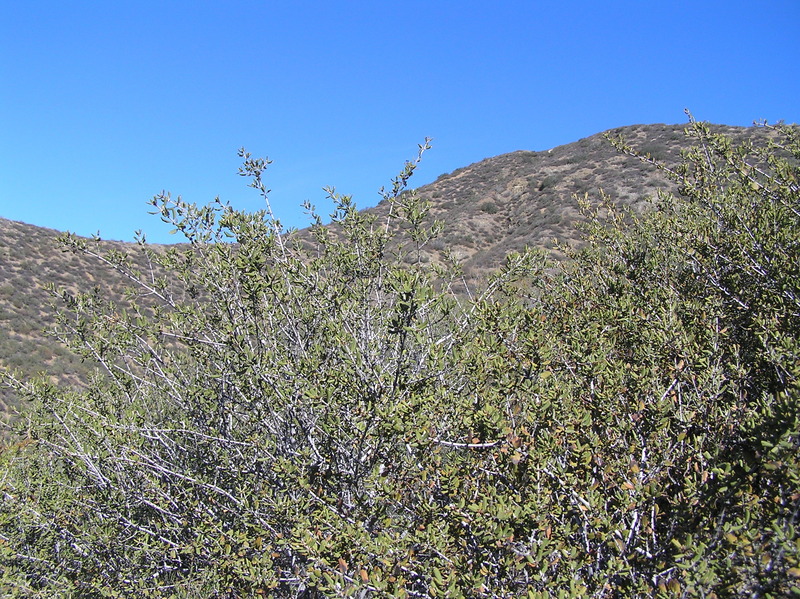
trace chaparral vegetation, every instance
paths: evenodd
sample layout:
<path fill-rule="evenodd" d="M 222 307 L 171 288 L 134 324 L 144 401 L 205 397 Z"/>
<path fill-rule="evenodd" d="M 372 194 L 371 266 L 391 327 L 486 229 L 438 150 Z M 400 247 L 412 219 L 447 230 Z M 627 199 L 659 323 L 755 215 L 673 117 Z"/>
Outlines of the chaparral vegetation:
<path fill-rule="evenodd" d="M 800 135 L 794 126 L 768 126 L 767 142 L 736 142 L 692 120 L 686 130 L 695 145 L 673 169 L 642 153 L 642 162 L 661 169 L 678 186 L 641 213 L 616 210 L 607 197 L 593 204 L 584 199 L 585 245 L 557 263 L 536 250 L 513 255 L 480 289 L 465 288 L 457 261 L 422 260 L 423 251 L 441 231 L 424 200 L 404 188 L 417 163 L 411 161 L 385 196 L 391 210 L 383 217 L 357 212 L 350 198 L 336 195 L 332 226 L 314 214 L 310 237 L 285 232 L 269 210 L 246 214 L 219 202 L 200 207 L 163 195 L 152 200 L 156 212 L 188 241 L 158 252 L 141 240 L 137 258 L 67 235 L 62 242 L 71 251 L 91 255 L 129 278 L 126 298 L 112 302 L 101 290 L 63 294 L 57 336 L 98 371 L 89 386 L 79 391 L 6 372 L 3 380 L 28 402 L 16 439 L 0 456 L 0 584 L 5 596 L 46 597 L 782 597 L 800 594 Z M 262 176 L 269 162 L 243 154 L 242 174 L 267 198 Z M 638 153 L 618 139 L 620 152 Z"/>

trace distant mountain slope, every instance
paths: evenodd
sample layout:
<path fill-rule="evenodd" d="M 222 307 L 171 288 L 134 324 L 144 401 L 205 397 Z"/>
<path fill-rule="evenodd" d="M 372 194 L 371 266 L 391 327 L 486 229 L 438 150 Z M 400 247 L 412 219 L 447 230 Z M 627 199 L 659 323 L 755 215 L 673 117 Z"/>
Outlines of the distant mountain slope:
<path fill-rule="evenodd" d="M 639 207 L 660 188 L 671 189 L 671 185 L 657 169 L 616 151 L 602 133 L 543 152 L 518 151 L 484 160 L 439 177 L 436 181 L 416 191 L 432 203 L 432 216 L 445 222 L 444 234 L 429 248 L 428 259 L 439 259 L 446 247 L 462 259 L 468 277 L 477 281 L 499 266 L 508 252 L 529 246 L 553 249 L 553 240 L 576 242 L 579 238 L 574 225 L 579 216 L 573 195 L 586 193 L 597 198 L 599 189 L 605 190 L 617 203 Z M 90 258 L 62 252 L 56 242 L 57 232 L 0 218 L 0 367 L 18 368 L 29 375 L 44 370 L 61 382 L 76 383 L 87 376 L 91 365 L 84 364 L 42 333 L 54 324 L 47 284 L 70 290 L 99 288 L 111 298 L 120 297 L 126 282 L 118 275 Z M 681 150 L 689 145 L 680 125 L 637 125 L 610 131 L 612 135 L 622 134 L 633 146 L 668 164 L 677 163 Z M 764 134 L 764 130 L 716 126 L 717 130 L 737 138 Z M 7 412 L 19 400 L 0 388 L 0 411 Z M 367 211 L 385 217 L 389 206 L 381 204 Z M 133 249 L 133 244 L 107 242 L 119 249 Z"/>
<path fill-rule="evenodd" d="M 554 250 L 556 239 L 559 244 L 579 242 L 579 233 L 574 224 L 580 217 L 575 195 L 589 194 L 590 199 L 597 199 L 602 189 L 618 204 L 641 209 L 659 189 L 674 190 L 674 185 L 655 167 L 617 151 L 606 138 L 607 134 L 615 137 L 621 135 L 634 147 L 669 165 L 678 164 L 681 150 L 690 146 L 681 125 L 635 125 L 600 133 L 572 143 L 541 152 L 518 151 L 483 160 L 439 177 L 435 182 L 417 189 L 417 193 L 431 202 L 433 217 L 445 223 L 443 235 L 429 248 L 430 259 L 436 259 L 444 248 L 448 248 L 462 259 L 467 274 L 477 278 L 499 266 L 508 252 L 521 250 L 527 246 Z M 737 138 L 765 133 L 759 129 L 715 126 L 714 130 Z M 389 207 L 380 204 L 369 212 L 384 215 Z"/>
<path fill-rule="evenodd" d="M 72 292 L 98 287 L 111 298 L 119 299 L 125 285 L 121 276 L 84 256 L 63 252 L 56 240 L 60 232 L 0 218 L 0 367 L 19 370 L 27 374 L 45 372 L 62 382 L 78 384 L 91 371 L 90 367 L 44 333 L 56 324 L 51 306 L 55 298 L 46 290 L 48 285 Z M 7 413 L 12 404 L 16 402 L 7 389 L 0 388 L 0 411 Z M 113 246 L 122 249 L 131 245 L 117 242 L 102 242 L 107 247 Z"/>

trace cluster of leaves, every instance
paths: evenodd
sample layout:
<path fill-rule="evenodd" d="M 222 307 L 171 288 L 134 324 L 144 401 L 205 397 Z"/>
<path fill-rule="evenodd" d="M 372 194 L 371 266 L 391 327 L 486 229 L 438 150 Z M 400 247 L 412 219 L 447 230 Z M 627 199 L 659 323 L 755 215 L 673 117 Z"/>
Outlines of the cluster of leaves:
<path fill-rule="evenodd" d="M 428 205 L 403 189 L 416 164 L 409 162 L 389 193 L 386 221 L 357 211 L 349 198 L 337 196 L 332 228 L 314 216 L 313 243 L 286 235 L 270 212 L 244 214 L 219 203 L 200 208 L 162 195 L 153 201 L 157 211 L 190 242 L 162 254 L 140 249 L 159 268 L 140 270 L 122 252 L 97 255 L 134 282 L 128 301 L 111 303 L 100 293 L 67 295 L 59 331 L 63 341 L 102 368 L 92 385 L 79 395 L 39 382 L 6 381 L 32 401 L 25 439 L 4 451 L 0 517 L 0 584 L 7 595 L 286 597 L 345 596 L 453 597 L 780 596 L 800 592 L 800 388 L 800 262 L 800 191 L 798 187 L 800 136 L 795 128 L 778 126 L 768 146 L 737 145 L 692 121 L 687 131 L 696 144 L 678 168 L 666 170 L 681 189 L 646 214 L 618 213 L 608 201 L 587 210 L 587 246 L 556 265 L 537 253 L 514 255 L 478 296 L 456 293 L 459 270 L 420 259 L 439 228 L 426 226 Z M 268 163 L 245 154 L 242 172 L 266 198 L 262 175 Z M 90 244 L 69 237 L 64 241 L 77 252 L 95 252 Z"/>

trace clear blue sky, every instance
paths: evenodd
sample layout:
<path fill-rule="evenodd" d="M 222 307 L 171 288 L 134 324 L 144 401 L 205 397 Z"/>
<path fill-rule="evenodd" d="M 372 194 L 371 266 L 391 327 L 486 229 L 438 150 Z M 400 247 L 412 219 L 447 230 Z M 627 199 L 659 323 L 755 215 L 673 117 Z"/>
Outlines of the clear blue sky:
<path fill-rule="evenodd" d="M 103 238 L 131 239 L 134 229 L 144 229 L 152 242 L 175 242 L 157 218 L 147 214 L 146 200 L 163 189 L 200 204 L 219 196 L 242 209 L 259 210 L 263 204 L 237 173 L 239 146 L 275 160 L 267 175 L 274 210 L 287 227 L 307 224 L 300 206 L 307 199 L 328 213 L 322 189 L 326 184 L 353 196 L 360 207 L 370 206 L 427 135 L 435 140 L 412 184 L 416 187 L 479 159 L 519 149 L 542 150 L 618 126 L 639 123 L 684 123 L 687 106 L 699 120 L 747 126 L 757 119 L 800 121 L 800 1 L 558 1 L 240 1 L 0 1 L 0 216 L 86 235 L 99 230 Z"/>

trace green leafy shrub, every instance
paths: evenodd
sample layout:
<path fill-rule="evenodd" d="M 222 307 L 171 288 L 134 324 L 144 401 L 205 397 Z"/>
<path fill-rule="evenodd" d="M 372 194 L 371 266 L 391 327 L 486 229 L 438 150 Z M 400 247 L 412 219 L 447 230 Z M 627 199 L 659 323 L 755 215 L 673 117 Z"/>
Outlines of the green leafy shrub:
<path fill-rule="evenodd" d="M 334 196 L 333 227 L 324 227 L 316 216 L 310 245 L 284 233 L 269 211 L 246 215 L 220 203 L 198 208 L 162 195 L 154 200 L 156 211 L 190 242 L 161 255 L 141 243 L 146 260 L 97 251 L 91 243 L 65 238 L 74 251 L 93 254 L 133 281 L 127 302 L 110 302 L 99 292 L 65 296 L 60 338 L 101 369 L 93 384 L 79 395 L 42 382 L 5 379 L 33 404 L 20 443 L 5 449 L 0 510 L 0 583 L 7 595 L 34 596 L 445 596 L 449 597 L 784 596 L 798 592 L 800 487 L 799 347 L 800 137 L 793 127 L 776 127 L 769 146 L 736 145 L 693 121 L 687 130 L 697 145 L 669 175 L 679 184 L 680 195 L 661 195 L 654 210 L 641 215 L 585 204 L 587 246 L 554 265 L 535 253 L 514 254 L 481 293 L 460 291 L 461 271 L 421 259 L 439 226 L 424 227 L 429 207 L 413 193 L 400 194 L 416 163 L 409 163 L 388 194 L 389 220 L 380 222 L 356 210 L 349 197 Z M 245 154 L 242 172 L 266 198 L 261 176 L 268 163 Z"/>

